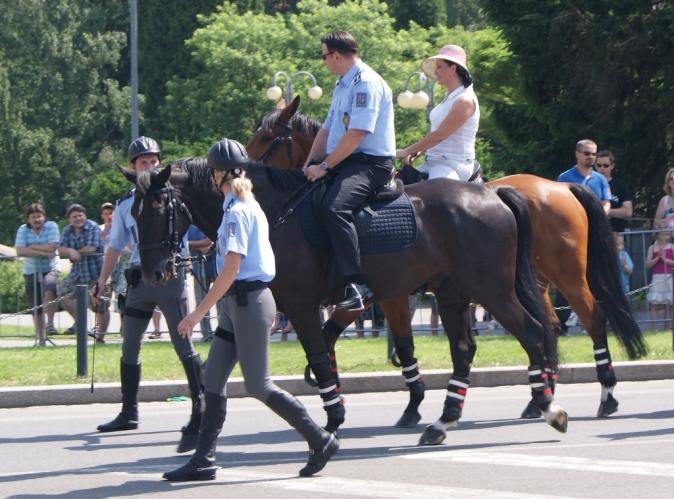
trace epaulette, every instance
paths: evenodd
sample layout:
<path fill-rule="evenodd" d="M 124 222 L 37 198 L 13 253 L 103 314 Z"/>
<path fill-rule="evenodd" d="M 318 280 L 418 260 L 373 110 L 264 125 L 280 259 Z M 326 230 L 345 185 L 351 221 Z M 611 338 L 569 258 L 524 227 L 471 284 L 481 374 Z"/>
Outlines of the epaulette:
<path fill-rule="evenodd" d="M 134 196 L 135 191 L 135 187 L 133 188 L 132 188 L 128 191 L 122 196 L 115 201 L 115 206 L 117 206 L 123 201 L 129 198 Z"/>
<path fill-rule="evenodd" d="M 361 81 L 362 77 L 362 71 L 359 70 L 354 77 L 353 81 L 352 82 L 352 86 L 354 86 L 358 84 Z"/>

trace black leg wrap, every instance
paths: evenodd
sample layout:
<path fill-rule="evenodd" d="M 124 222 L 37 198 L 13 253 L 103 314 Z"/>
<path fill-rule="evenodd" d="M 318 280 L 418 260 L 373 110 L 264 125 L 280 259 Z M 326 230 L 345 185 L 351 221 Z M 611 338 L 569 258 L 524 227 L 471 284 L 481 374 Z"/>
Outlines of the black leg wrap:
<path fill-rule="evenodd" d="M 597 378 L 601 385 L 608 388 L 614 386 L 617 382 L 617 380 L 612 365 L 610 354 L 606 346 L 596 346 L 594 350 L 594 355 L 596 366 Z"/>
<path fill-rule="evenodd" d="M 192 404 L 192 409 L 189 422 L 181 430 L 182 434 L 181 439 L 178 445 L 177 452 L 182 453 L 190 451 L 196 447 L 203 408 L 203 387 L 201 361 L 197 354 L 182 361 L 186 373 Z"/>
<path fill-rule="evenodd" d="M 309 364 L 317 380 L 320 395 L 323 401 L 323 407 L 327 414 L 328 418 L 328 422 L 325 429 L 333 433 L 344 421 L 345 413 L 337 378 L 333 373 L 328 354 L 324 352 L 317 354 L 312 354 L 308 356 Z"/>
<path fill-rule="evenodd" d="M 447 386 L 447 394 L 442 415 L 440 419 L 443 423 L 449 423 L 453 421 L 457 421 L 461 416 L 465 398 L 469 386 L 469 382 L 468 378 L 464 378 L 453 375 L 450 380 Z"/>
<path fill-rule="evenodd" d="M 405 379 L 406 384 L 410 393 L 410 400 L 404 412 L 417 412 L 418 408 L 424 397 L 425 389 L 425 384 L 422 377 L 419 372 L 417 360 L 414 356 L 413 337 L 406 338 L 394 338 L 394 344 L 397 355 L 400 361 L 402 374 Z"/>
<path fill-rule="evenodd" d="M 552 392 L 549 384 L 548 375 L 545 371 L 538 366 L 529 366 L 528 370 L 529 380 L 532 396 L 532 401 L 540 410 L 546 411 L 553 399 Z"/>
<path fill-rule="evenodd" d="M 549 364 L 546 364 L 544 370 L 548 377 L 548 383 L 551 390 L 552 394 L 554 394 L 556 386 L 557 378 L 557 373 L 555 369 Z"/>
<path fill-rule="evenodd" d="M 327 345 L 333 345 L 344 330 L 345 328 L 339 325 L 331 319 L 328 319 L 324 324 L 322 329 Z"/>

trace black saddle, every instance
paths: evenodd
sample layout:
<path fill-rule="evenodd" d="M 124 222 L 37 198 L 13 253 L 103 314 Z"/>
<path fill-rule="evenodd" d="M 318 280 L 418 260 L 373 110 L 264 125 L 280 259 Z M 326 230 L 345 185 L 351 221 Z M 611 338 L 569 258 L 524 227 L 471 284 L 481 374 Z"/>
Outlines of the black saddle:
<path fill-rule="evenodd" d="M 397 178 L 401 180 L 404 185 L 408 185 L 427 180 L 429 176 L 426 172 L 421 172 L 410 164 L 409 163 L 405 163 L 402 169 L 398 173 Z M 476 160 L 474 160 L 474 167 L 472 175 L 468 180 L 468 182 L 477 183 L 483 183 L 481 164 Z"/>

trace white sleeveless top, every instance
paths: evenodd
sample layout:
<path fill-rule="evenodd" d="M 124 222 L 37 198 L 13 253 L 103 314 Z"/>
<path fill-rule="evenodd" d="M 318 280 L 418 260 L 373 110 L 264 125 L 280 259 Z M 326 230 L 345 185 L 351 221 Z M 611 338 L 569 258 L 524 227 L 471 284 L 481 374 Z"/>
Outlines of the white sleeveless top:
<path fill-rule="evenodd" d="M 426 157 L 429 159 L 440 157 L 462 160 L 471 159 L 475 159 L 475 141 L 479 123 L 480 114 L 478 101 L 471 84 L 469 87 L 460 86 L 449 94 L 445 96 L 441 103 L 433 108 L 430 114 L 431 131 L 436 130 L 449 113 L 456 100 L 465 93 L 471 97 L 475 104 L 475 111 L 457 130 L 438 144 L 430 148 L 426 152 Z"/>

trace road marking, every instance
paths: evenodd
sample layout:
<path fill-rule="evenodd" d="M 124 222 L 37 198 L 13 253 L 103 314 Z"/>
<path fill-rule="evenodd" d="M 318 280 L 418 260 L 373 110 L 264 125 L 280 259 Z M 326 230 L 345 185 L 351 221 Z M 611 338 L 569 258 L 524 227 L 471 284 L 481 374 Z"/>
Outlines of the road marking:
<path fill-rule="evenodd" d="M 494 452 L 479 452 L 446 451 L 425 454 L 400 456 L 405 459 L 418 459 L 466 463 L 553 469 L 558 470 L 562 469 L 567 470 L 648 476 L 656 476 L 674 478 L 674 464 L 639 461 L 600 459 L 544 455 L 531 455 L 516 453 Z"/>
<path fill-rule="evenodd" d="M 292 475 L 265 473 L 240 470 L 219 469 L 215 482 L 222 482 L 231 485 L 239 485 L 249 487 L 261 487 L 301 492 L 306 492 L 337 495 L 341 497 L 351 496 L 360 497 L 373 497 L 403 499 L 417 499 L 422 496 L 426 499 L 445 499 L 449 497 L 460 499 L 484 498 L 493 499 L 570 499 L 565 496 L 557 496 L 471 488 L 437 486 L 386 481 L 364 480 L 321 476 L 310 478 L 302 478 Z M 136 477 L 159 478 L 160 475 L 146 473 L 142 475 L 126 472 L 116 472 L 112 474 Z"/>

